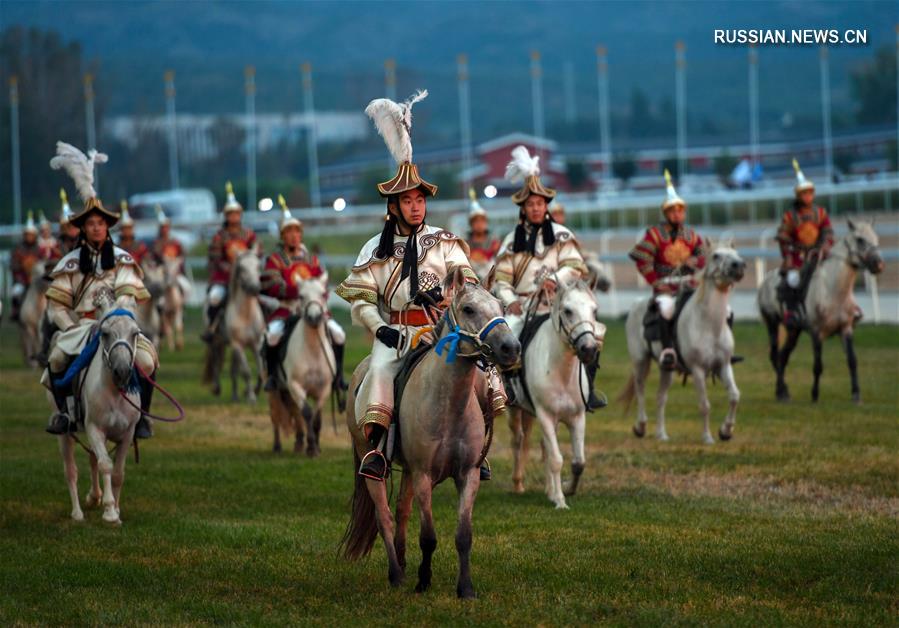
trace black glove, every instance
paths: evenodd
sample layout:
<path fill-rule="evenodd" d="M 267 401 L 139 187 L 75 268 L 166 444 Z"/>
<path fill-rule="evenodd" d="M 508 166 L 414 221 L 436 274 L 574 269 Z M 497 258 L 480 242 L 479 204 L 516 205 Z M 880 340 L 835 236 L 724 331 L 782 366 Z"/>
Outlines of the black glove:
<path fill-rule="evenodd" d="M 420 306 L 435 306 L 441 303 L 443 300 L 442 290 L 440 286 L 436 286 L 428 290 L 418 291 L 413 300 L 413 304 Z"/>
<path fill-rule="evenodd" d="M 378 340 L 388 347 L 395 348 L 398 346 L 400 339 L 400 332 L 386 325 L 385 325 L 378 328 L 375 335 Z"/>

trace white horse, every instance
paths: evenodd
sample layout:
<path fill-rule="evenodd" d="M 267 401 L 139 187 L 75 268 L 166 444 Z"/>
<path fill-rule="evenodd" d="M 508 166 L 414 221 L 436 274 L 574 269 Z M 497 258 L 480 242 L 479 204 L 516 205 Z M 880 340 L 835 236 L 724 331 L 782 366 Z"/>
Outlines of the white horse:
<path fill-rule="evenodd" d="M 135 319 L 128 312 L 107 307 L 99 325 L 99 347 L 89 364 L 75 380 L 74 385 L 81 401 L 84 430 L 90 457 L 92 486 L 85 499 L 87 506 L 102 505 L 104 510 L 102 517 L 107 523 L 120 524 L 120 498 L 126 458 L 140 414 L 140 400 L 138 390 L 125 392 L 130 402 L 123 398 L 119 391 L 127 388 L 131 380 L 138 336 L 140 329 Z M 80 522 L 84 517 L 79 501 L 77 485 L 78 472 L 74 454 L 75 442 L 73 435 L 60 435 L 59 440 L 72 507 L 71 518 Z M 107 441 L 116 443 L 114 462 L 106 449 Z M 48 394 L 52 406 L 52 397 Z M 100 481 L 102 475 L 102 491 Z"/>
<path fill-rule="evenodd" d="M 31 269 L 29 285 L 25 293 L 19 312 L 19 320 L 22 331 L 21 335 L 23 355 L 27 364 L 33 368 L 37 366 L 39 362 L 34 357 L 41 351 L 42 343 L 42 318 L 47 306 L 46 292 L 49 286 L 49 282 L 45 275 L 46 267 L 44 261 L 36 261 Z"/>
<path fill-rule="evenodd" d="M 161 322 L 162 334 L 170 351 L 182 350 L 184 345 L 184 327 L 183 318 L 184 304 L 190 292 L 190 284 L 186 277 L 181 273 L 182 263 L 180 258 L 170 257 L 164 259 L 162 264 L 164 269 L 163 294 L 161 302 Z"/>
<path fill-rule="evenodd" d="M 583 281 L 579 280 L 568 285 L 559 285 L 549 297 L 552 305 L 549 317 L 542 323 L 522 357 L 522 374 L 528 392 L 517 391 L 515 405 L 509 408 L 509 425 L 512 432 L 512 445 L 514 460 L 513 484 L 516 492 L 524 492 L 524 469 L 528 454 L 528 440 L 535 416 L 542 429 L 543 437 L 542 444 L 545 460 L 545 492 L 557 508 L 568 508 L 565 496 L 574 494 L 585 465 L 584 439 L 585 435 L 585 401 L 588 389 L 587 377 L 581 365 L 590 363 L 602 348 L 606 327 L 596 320 L 597 302 L 593 293 Z M 572 480 L 563 488 L 561 477 L 563 458 L 558 441 L 558 429 L 560 422 L 568 427 L 572 442 Z"/>
<path fill-rule="evenodd" d="M 879 240 L 871 223 L 848 221 L 849 233 L 834 246 L 829 255 L 817 268 L 811 277 L 805 297 L 806 329 L 811 335 L 814 353 L 812 400 L 817 402 L 819 395 L 819 379 L 823 369 L 821 356 L 823 340 L 835 334 L 840 334 L 850 372 L 852 400 L 857 403 L 861 402 L 857 374 L 857 362 L 853 342 L 854 325 L 862 314 L 852 294 L 858 270 L 866 270 L 876 275 L 883 270 L 884 264 L 878 248 Z M 802 330 L 788 330 L 783 347 L 778 351 L 778 336 L 783 314 L 777 295 L 777 287 L 781 279 L 777 270 L 769 272 L 759 290 L 758 299 L 761 316 L 768 330 L 770 346 L 769 358 L 777 374 L 776 394 L 777 400 L 786 401 L 791 398 L 784 379 L 787 363 Z"/>
<path fill-rule="evenodd" d="M 714 444 L 709 424 L 710 408 L 706 386 L 708 374 L 716 373 L 727 388 L 729 397 L 729 411 L 719 431 L 719 438 L 725 442 L 732 437 L 740 393 L 735 382 L 731 363 L 734 347 L 733 334 L 727 323 L 729 298 L 734 284 L 742 279 L 745 269 L 745 262 L 729 243 L 717 246 L 708 257 L 696 291 L 685 304 L 676 322 L 676 335 L 679 353 L 688 373 L 692 376 L 699 399 L 699 407 L 704 423 L 702 439 L 705 444 Z M 660 344 L 654 341 L 651 347 L 645 339 L 643 322 L 650 299 L 642 299 L 633 306 L 626 320 L 627 344 L 633 367 L 632 375 L 619 399 L 625 402 L 627 409 L 636 395 L 638 415 L 632 432 L 640 438 L 645 435 L 647 420 L 644 391 L 651 363 L 658 360 L 661 349 Z M 674 376 L 674 371 L 660 370 L 660 380 L 657 398 L 657 418 L 656 437 L 663 442 L 669 440 L 665 426 L 665 409 L 668 391 Z"/>
<path fill-rule="evenodd" d="M 281 452 L 280 430 L 295 433 L 294 453 L 299 452 L 305 431 L 307 442 L 306 454 L 312 458 L 320 453 L 319 439 L 322 409 L 330 395 L 336 367 L 335 358 L 328 335 L 325 317 L 327 313 L 327 289 L 320 281 L 308 280 L 300 284 L 298 314 L 302 317 L 292 330 L 287 342 L 286 356 L 281 364 L 286 387 L 269 393 L 270 410 L 274 433 L 273 451 Z"/>
<path fill-rule="evenodd" d="M 231 362 L 232 400 L 238 401 L 238 375 L 244 378 L 247 402 L 255 403 L 261 384 L 259 373 L 260 356 L 259 351 L 265 327 L 264 318 L 259 300 L 260 288 L 260 260 L 253 251 L 245 251 L 236 258 L 232 265 L 224 316 L 217 328 L 217 332 L 207 351 L 204 381 L 212 383 L 214 395 L 220 394 L 220 375 L 227 348 L 232 349 Z M 249 349 L 256 364 L 257 376 L 255 386 L 249 385 L 252 373 L 245 353 Z"/>
<path fill-rule="evenodd" d="M 143 282 L 151 297 L 137 304 L 135 310 L 142 332 L 155 346 L 159 346 L 161 326 L 161 320 L 159 312 L 159 302 L 163 295 L 164 283 L 164 267 L 149 259 L 142 264 Z"/>

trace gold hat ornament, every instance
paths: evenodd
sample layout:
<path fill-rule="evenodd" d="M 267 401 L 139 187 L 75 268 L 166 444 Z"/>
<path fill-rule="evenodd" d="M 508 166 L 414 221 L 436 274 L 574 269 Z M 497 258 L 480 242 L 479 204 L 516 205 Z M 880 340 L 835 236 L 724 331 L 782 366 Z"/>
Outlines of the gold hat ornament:
<path fill-rule="evenodd" d="M 60 192 L 59 194 L 61 202 L 61 207 L 60 224 L 65 225 L 69 224 L 72 214 L 70 206 L 68 202 L 67 194 L 64 188 L 60 188 Z"/>
<path fill-rule="evenodd" d="M 678 195 L 673 183 L 670 173 L 667 168 L 664 170 L 664 174 L 666 185 L 666 197 L 662 205 L 662 211 L 663 213 L 668 209 L 677 205 L 681 205 L 686 207 L 686 202 Z"/>
<path fill-rule="evenodd" d="M 244 209 L 237 200 L 233 191 L 233 187 L 231 181 L 227 181 L 225 186 L 226 196 L 226 202 L 224 206 L 224 214 L 233 211 L 241 211 Z"/>
<path fill-rule="evenodd" d="M 120 202 L 120 227 L 134 226 L 134 222 L 130 215 L 127 201 L 123 199 Z"/>
<path fill-rule="evenodd" d="M 25 225 L 23 229 L 23 233 L 28 233 L 37 234 L 38 230 L 34 220 L 33 212 L 30 209 L 27 213 L 27 217 Z"/>
<path fill-rule="evenodd" d="M 94 181 L 94 168 L 96 164 L 108 162 L 108 156 L 93 149 L 89 150 L 87 155 L 75 147 L 59 140 L 56 145 L 56 156 L 50 160 L 50 167 L 55 170 L 64 169 L 73 180 L 84 203 L 83 209 L 71 217 L 69 222 L 80 228 L 91 212 L 96 212 L 105 218 L 110 227 L 116 224 L 120 217 L 117 213 L 107 210 L 97 196 L 93 185 Z"/>
<path fill-rule="evenodd" d="M 793 158 L 792 163 L 796 178 L 795 193 L 798 194 L 806 190 L 814 190 L 815 188 L 814 183 L 806 178 L 803 173 L 796 158 Z"/>
<path fill-rule="evenodd" d="M 282 194 L 278 194 L 278 202 L 282 212 L 282 219 L 280 225 L 280 233 L 283 233 L 285 229 L 292 226 L 296 226 L 302 231 L 304 226 L 300 220 L 292 216 L 286 201 Z"/>
<path fill-rule="evenodd" d="M 506 168 L 505 178 L 512 183 L 523 181 L 523 187 L 512 195 L 511 199 L 516 205 L 523 206 L 527 200 L 532 194 L 544 197 L 548 203 L 556 196 L 556 190 L 544 186 L 540 180 L 539 155 L 531 156 L 525 146 L 519 145 L 511 151 L 512 158 Z"/>
<path fill-rule="evenodd" d="M 377 184 L 377 189 L 383 199 L 419 188 L 425 196 L 435 196 L 438 190 L 437 186 L 421 178 L 417 167 L 412 161 L 412 151 L 411 134 L 412 118 L 411 111 L 413 105 L 427 97 L 427 90 L 421 90 L 402 103 L 397 103 L 385 98 L 372 100 L 364 111 L 373 122 L 398 166 L 397 172 L 390 180 Z"/>
<path fill-rule="evenodd" d="M 469 195 L 470 201 L 468 218 L 470 223 L 475 217 L 482 216 L 486 217 L 487 213 L 477 200 L 477 196 L 474 187 L 469 187 Z"/>

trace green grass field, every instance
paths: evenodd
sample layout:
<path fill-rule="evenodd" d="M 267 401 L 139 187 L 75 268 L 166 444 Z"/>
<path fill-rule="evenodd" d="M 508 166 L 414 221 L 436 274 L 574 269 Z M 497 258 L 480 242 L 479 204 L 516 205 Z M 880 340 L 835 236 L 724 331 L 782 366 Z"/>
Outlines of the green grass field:
<path fill-rule="evenodd" d="M 264 400 L 253 407 L 219 401 L 199 384 L 201 349 L 192 312 L 189 345 L 181 355 L 163 351 L 160 379 L 188 408 L 185 423 L 156 426 L 156 437 L 142 446 L 139 466 L 129 457 L 122 497 L 122 528 L 106 527 L 97 510 L 87 511 L 85 523 L 73 523 L 56 441 L 42 431 L 49 409 L 34 372 L 22 368 L 16 331 L 5 320 L 0 337 L 0 624 L 307 624 L 350 625 L 517 624 L 716 625 L 823 624 L 896 625 L 899 621 L 899 439 L 897 388 L 899 339 L 896 328 L 864 326 L 856 333 L 864 406 L 851 405 L 844 357 L 836 340 L 827 343 L 821 403 L 810 404 L 810 343 L 802 341 L 789 373 L 794 402 L 776 404 L 761 324 L 737 325 L 737 350 L 748 357 L 736 370 L 742 398 L 734 441 L 703 447 L 693 386 L 675 388 L 670 395 L 668 428 L 671 443 L 635 439 L 629 431 L 632 421 L 614 404 L 587 419 L 588 463 L 579 494 L 569 500 L 570 511 L 555 511 L 543 493 L 539 442 L 533 441 L 526 495 L 512 495 L 508 428 L 499 420 L 493 460 L 495 481 L 483 485 L 476 505 L 473 577 L 479 600 L 463 603 L 455 599 L 455 490 L 448 484 L 436 489 L 434 507 L 439 540 L 432 591 L 413 594 L 418 557 L 416 516 L 410 527 L 409 575 L 402 589 L 389 589 L 382 546 L 365 561 L 349 565 L 336 556 L 337 545 L 346 524 L 353 469 L 345 431 L 335 436 L 326 417 L 321 458 L 271 454 L 271 431 Z M 622 387 L 628 370 L 622 323 L 610 323 L 599 384 L 612 398 Z M 352 367 L 367 351 L 360 333 L 352 332 L 348 358 Z M 723 389 L 711 388 L 716 426 L 727 408 Z M 78 452 L 81 496 L 88 487 L 86 454 Z M 153 409 L 166 415 L 168 408 L 158 397 Z"/>

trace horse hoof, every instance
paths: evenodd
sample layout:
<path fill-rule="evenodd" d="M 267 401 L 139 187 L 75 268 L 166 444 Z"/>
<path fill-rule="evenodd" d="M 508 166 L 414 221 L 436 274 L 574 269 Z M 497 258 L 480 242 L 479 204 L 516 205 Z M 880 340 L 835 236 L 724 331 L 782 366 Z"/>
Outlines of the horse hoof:
<path fill-rule="evenodd" d="M 719 439 L 724 442 L 731 440 L 733 436 L 732 431 L 731 433 L 727 433 L 721 428 L 719 428 Z"/>
<path fill-rule="evenodd" d="M 663 433 L 658 433 L 656 436 L 657 440 L 661 442 L 668 442 L 671 440 L 670 439 L 666 432 L 661 432 Z"/>
<path fill-rule="evenodd" d="M 513 486 L 513 492 L 517 494 L 524 494 L 525 492 L 525 488 L 523 482 L 516 482 Z"/>
<path fill-rule="evenodd" d="M 705 433 L 707 434 L 704 434 L 702 440 L 704 445 L 711 445 L 715 444 L 714 438 L 709 433 Z"/>
<path fill-rule="evenodd" d="M 558 510 L 568 510 L 570 509 L 566 502 L 563 500 L 556 502 L 555 503 L 555 509 Z"/>
<path fill-rule="evenodd" d="M 73 510 L 71 514 L 71 519 L 77 522 L 81 522 L 85 519 L 84 518 L 83 512 L 79 509 L 77 510 Z"/>
<path fill-rule="evenodd" d="M 636 423 L 632 428 L 633 434 L 638 438 L 644 438 L 646 431 L 646 423 Z"/>
<path fill-rule="evenodd" d="M 471 585 L 469 585 L 462 587 L 457 587 L 457 597 L 460 599 L 476 599 L 477 597 L 476 593 Z"/>
<path fill-rule="evenodd" d="M 119 516 L 118 512 L 112 511 L 110 512 L 104 512 L 102 517 L 103 521 L 114 526 L 118 526 L 122 523 Z"/>
<path fill-rule="evenodd" d="M 426 583 L 419 581 L 416 586 L 414 590 L 415 593 L 424 593 L 430 589 L 430 583 Z"/>
<path fill-rule="evenodd" d="M 852 402 L 857 405 L 862 405 L 862 400 L 860 394 L 861 393 L 853 393 L 852 396 Z"/>
<path fill-rule="evenodd" d="M 787 403 L 791 401 L 791 397 L 789 393 L 787 392 L 783 392 L 781 393 L 777 393 L 776 397 L 777 401 L 783 403 Z"/>
<path fill-rule="evenodd" d="M 392 588 L 397 588 L 401 586 L 405 578 L 405 575 L 402 569 L 397 570 L 389 569 L 388 578 L 389 583 Z"/>
<path fill-rule="evenodd" d="M 89 492 L 85 497 L 85 505 L 92 508 L 100 505 L 101 500 L 101 496 L 95 496 Z"/>
<path fill-rule="evenodd" d="M 221 389 L 220 386 L 213 386 L 212 390 L 211 391 L 214 396 L 219 397 L 221 393 Z"/>

